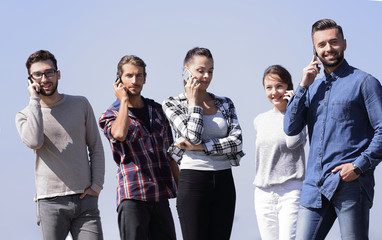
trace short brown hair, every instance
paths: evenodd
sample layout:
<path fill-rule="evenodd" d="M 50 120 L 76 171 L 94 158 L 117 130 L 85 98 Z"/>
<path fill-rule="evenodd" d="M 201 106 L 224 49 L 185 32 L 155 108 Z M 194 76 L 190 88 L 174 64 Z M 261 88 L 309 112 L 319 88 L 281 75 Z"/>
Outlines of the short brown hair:
<path fill-rule="evenodd" d="M 311 34 L 312 38 L 313 41 L 313 36 L 315 32 L 334 28 L 338 30 L 338 32 L 342 37 L 343 40 L 344 38 L 344 36 L 343 31 L 341 26 L 337 24 L 334 20 L 330 19 L 323 19 L 316 21 L 312 26 L 312 30 Z"/>
<path fill-rule="evenodd" d="M 264 71 L 263 80 L 263 87 L 264 85 L 264 81 L 266 76 L 272 74 L 278 75 L 283 83 L 287 84 L 288 85 L 287 90 L 293 90 L 293 84 L 292 79 L 290 74 L 285 68 L 280 65 L 271 65 Z"/>
<path fill-rule="evenodd" d="M 122 57 L 118 64 L 117 69 L 117 74 L 120 78 L 122 76 L 123 70 L 122 72 L 122 67 L 126 64 L 131 64 L 135 66 L 142 67 L 143 69 L 144 75 L 146 78 L 146 65 L 144 61 L 140 58 L 134 55 L 127 55 L 123 57 Z"/>
<path fill-rule="evenodd" d="M 51 60 L 56 70 L 58 69 L 57 66 L 57 61 L 54 55 L 48 51 L 46 50 L 40 50 L 31 54 L 27 60 L 26 65 L 27 71 L 28 69 L 28 74 L 30 74 L 30 68 L 32 64 L 38 62 L 42 61 Z"/>

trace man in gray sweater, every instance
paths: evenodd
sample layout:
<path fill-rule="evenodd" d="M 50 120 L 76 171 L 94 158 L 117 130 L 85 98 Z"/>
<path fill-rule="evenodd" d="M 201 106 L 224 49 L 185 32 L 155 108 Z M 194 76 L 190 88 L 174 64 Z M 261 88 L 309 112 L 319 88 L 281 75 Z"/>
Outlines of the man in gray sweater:
<path fill-rule="evenodd" d="M 30 95 L 29 105 L 16 115 L 16 125 L 21 138 L 24 144 L 35 151 L 35 182 L 37 191 L 35 198 L 37 205 L 37 222 L 41 229 L 44 240 L 65 239 L 69 232 L 69 230 L 74 239 L 103 239 L 102 229 L 98 207 L 98 196 L 103 186 L 105 166 L 104 159 L 104 153 L 92 107 L 85 97 L 60 94 L 57 89 L 60 72 L 57 68 L 57 62 L 53 54 L 43 49 L 32 54 L 26 62 L 29 76 L 28 91 Z"/>

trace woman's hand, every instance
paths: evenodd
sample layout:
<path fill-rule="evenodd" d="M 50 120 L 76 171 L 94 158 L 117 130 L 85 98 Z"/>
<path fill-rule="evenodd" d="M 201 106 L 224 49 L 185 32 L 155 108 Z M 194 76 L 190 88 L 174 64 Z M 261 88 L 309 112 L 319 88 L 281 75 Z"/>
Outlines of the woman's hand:
<path fill-rule="evenodd" d="M 200 86 L 199 81 L 195 76 L 191 75 L 190 75 L 189 79 L 186 84 L 185 87 L 185 89 L 188 101 L 188 106 L 200 106 L 200 105 L 198 97 L 198 90 Z"/>
<path fill-rule="evenodd" d="M 294 91 L 292 90 L 287 90 L 284 95 L 283 99 L 287 101 L 288 103 L 290 99 L 294 94 Z"/>
<path fill-rule="evenodd" d="M 183 138 L 179 138 L 174 145 L 179 148 L 183 150 L 189 150 L 193 151 L 198 150 L 204 150 L 204 148 L 203 144 L 194 145 L 190 143 L 190 142 Z"/>

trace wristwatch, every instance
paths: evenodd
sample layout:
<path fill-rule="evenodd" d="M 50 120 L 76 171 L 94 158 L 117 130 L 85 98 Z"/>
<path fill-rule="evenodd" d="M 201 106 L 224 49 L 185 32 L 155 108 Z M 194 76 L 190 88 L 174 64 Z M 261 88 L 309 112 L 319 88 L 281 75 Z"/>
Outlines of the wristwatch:
<path fill-rule="evenodd" d="M 356 165 L 353 163 L 353 171 L 358 175 L 362 174 L 362 170 Z"/>

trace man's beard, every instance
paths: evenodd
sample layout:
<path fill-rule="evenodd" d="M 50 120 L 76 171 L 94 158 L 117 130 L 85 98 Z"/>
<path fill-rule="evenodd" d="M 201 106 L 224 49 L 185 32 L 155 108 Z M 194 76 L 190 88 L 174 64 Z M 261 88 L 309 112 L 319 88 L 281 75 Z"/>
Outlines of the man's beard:
<path fill-rule="evenodd" d="M 319 58 L 322 63 L 324 67 L 335 67 L 337 66 L 343 61 L 344 57 L 344 51 L 341 51 L 338 55 L 336 59 L 334 61 L 330 61 L 330 62 L 324 59 Z"/>
<path fill-rule="evenodd" d="M 48 92 L 49 93 L 45 92 L 45 91 L 41 86 L 40 90 L 40 94 L 44 96 L 52 96 L 57 90 L 58 86 L 58 82 L 55 83 L 57 84 L 53 84 L 53 86 L 52 91 Z"/>

